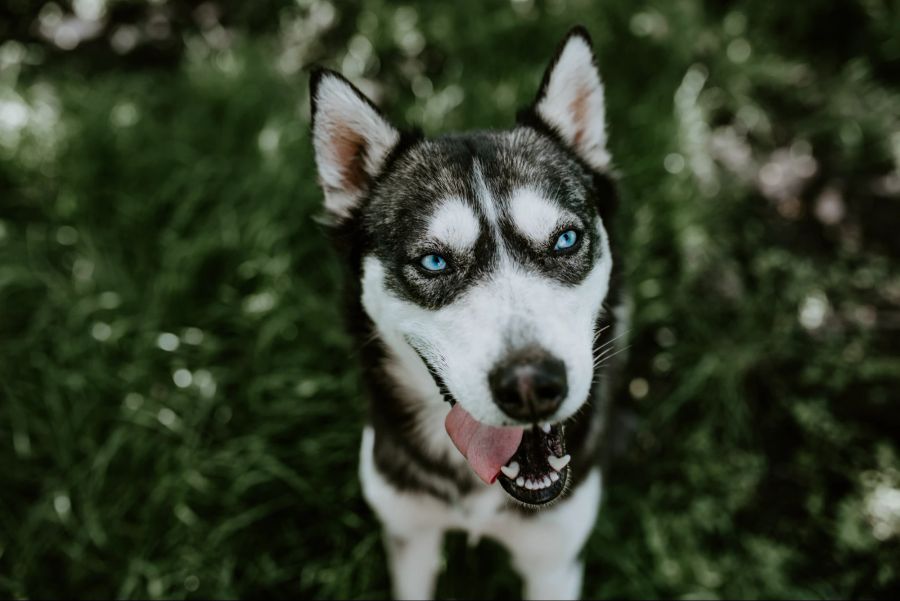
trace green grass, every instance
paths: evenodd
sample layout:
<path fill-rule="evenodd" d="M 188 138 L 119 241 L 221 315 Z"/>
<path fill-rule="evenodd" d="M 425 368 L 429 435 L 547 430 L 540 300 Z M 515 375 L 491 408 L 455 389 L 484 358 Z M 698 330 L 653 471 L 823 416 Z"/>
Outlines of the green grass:
<path fill-rule="evenodd" d="M 618 226 L 635 314 L 626 376 L 618 392 L 622 446 L 608 475 L 605 505 L 586 552 L 586 597 L 887 597 L 900 586 L 900 509 L 889 507 L 900 486 L 897 332 L 900 328 L 900 246 L 897 235 L 899 159 L 896 10 L 878 1 L 862 6 L 815 1 L 799 6 L 736 2 L 727 10 L 698 2 L 490 4 L 473 1 L 392 8 L 385 3 L 346 4 L 327 33 L 296 33 L 311 9 L 286 4 L 236 37 L 227 50 L 210 49 L 194 31 L 177 60 L 139 67 L 88 49 L 65 54 L 29 45 L 25 62 L 0 59 L 0 106 L 29 106 L 27 123 L 0 122 L 0 597 L 249 597 L 386 598 L 389 589 L 376 521 L 361 499 L 356 474 L 358 440 L 365 413 L 352 342 L 342 328 L 339 298 L 343 273 L 316 218 L 320 209 L 307 123 L 306 75 L 295 68 L 314 61 L 346 70 L 348 46 L 367 56 L 358 29 L 372 41 L 362 76 L 382 83 L 382 102 L 398 123 L 414 120 L 429 132 L 511 125 L 515 108 L 529 101 L 557 41 L 572 22 L 585 23 L 594 35 L 608 94 L 610 133 L 623 196 Z M 502 550 L 485 542 L 474 553 L 455 535 L 448 540 L 442 596 L 504 598 L 519 592 Z M 786 157 L 815 172 L 793 189 L 768 188 Z"/>

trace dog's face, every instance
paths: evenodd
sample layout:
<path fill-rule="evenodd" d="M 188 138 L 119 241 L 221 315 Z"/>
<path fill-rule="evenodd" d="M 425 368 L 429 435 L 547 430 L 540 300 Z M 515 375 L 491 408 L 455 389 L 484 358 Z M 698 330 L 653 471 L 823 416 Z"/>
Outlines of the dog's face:
<path fill-rule="evenodd" d="M 612 264 L 607 235 L 592 199 L 592 178 L 584 166 L 561 150 L 555 141 L 525 126 L 506 133 L 483 133 L 421 142 L 398 158 L 377 186 L 362 217 L 370 248 L 363 262 L 363 305 L 379 329 L 410 344 L 439 376 L 449 392 L 478 422 L 499 426 L 541 421 L 558 422 L 572 415 L 587 398 L 593 377 L 593 328 L 605 297 Z M 516 370 L 531 369 L 535 385 L 545 388 L 532 404 L 520 403 Z"/>
<path fill-rule="evenodd" d="M 587 35 L 578 30 L 566 37 L 549 69 L 533 105 L 515 129 L 406 141 L 356 89 L 335 73 L 319 72 L 312 83 L 314 141 L 326 208 L 336 220 L 354 220 L 362 238 L 362 303 L 389 348 L 412 348 L 452 398 L 479 423 L 492 426 L 558 423 L 575 414 L 588 397 L 593 379 L 595 325 L 607 293 L 612 264 L 608 235 L 597 205 L 609 191 L 597 189 L 597 174 L 608 169 L 602 88 Z"/>

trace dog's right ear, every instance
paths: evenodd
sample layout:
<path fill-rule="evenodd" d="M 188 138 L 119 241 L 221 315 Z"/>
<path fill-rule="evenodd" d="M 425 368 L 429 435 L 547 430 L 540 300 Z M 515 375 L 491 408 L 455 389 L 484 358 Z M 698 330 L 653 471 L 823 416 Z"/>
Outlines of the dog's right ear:
<path fill-rule="evenodd" d="M 329 214 L 339 219 L 347 217 L 355 206 L 367 195 L 372 181 L 378 175 L 391 151 L 400 139 L 400 133 L 385 118 L 374 104 L 346 79 L 337 73 L 326 69 L 318 69 L 311 74 L 310 87 L 312 134 L 319 180 L 325 196 L 325 207 Z"/>

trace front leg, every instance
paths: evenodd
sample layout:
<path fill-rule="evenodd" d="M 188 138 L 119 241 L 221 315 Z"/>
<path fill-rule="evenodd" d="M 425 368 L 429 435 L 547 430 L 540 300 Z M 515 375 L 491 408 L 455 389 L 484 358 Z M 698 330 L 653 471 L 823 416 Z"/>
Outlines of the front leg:
<path fill-rule="evenodd" d="M 583 574 L 583 563 L 576 559 L 557 560 L 554 564 L 551 557 L 538 555 L 531 557 L 523 555 L 514 556 L 516 569 L 522 575 L 524 583 L 523 598 L 534 600 L 572 600 L 579 599 L 581 593 Z"/>
<path fill-rule="evenodd" d="M 527 561 L 526 565 L 516 566 L 525 584 L 522 596 L 526 599 L 578 599 L 581 595 L 581 583 L 584 572 L 584 564 L 578 560 L 562 562 L 556 565 L 542 565 L 540 561 Z"/>
<path fill-rule="evenodd" d="M 439 568 L 443 537 L 443 533 L 436 529 L 421 529 L 411 534 L 397 534 L 386 530 L 384 535 L 393 589 L 394 599 L 433 599 L 436 580 Z"/>
<path fill-rule="evenodd" d="M 427 599 L 433 597 L 442 548 L 443 533 L 448 527 L 448 506 L 428 495 L 399 490 L 386 480 L 376 467 L 374 460 L 374 432 L 371 427 L 364 428 L 360 457 L 360 477 L 364 496 L 382 523 L 394 598 L 400 599 Z"/>
<path fill-rule="evenodd" d="M 494 533 L 510 551 L 513 564 L 524 580 L 524 596 L 528 599 L 577 599 L 581 593 L 583 574 L 583 563 L 578 557 L 594 526 L 601 495 L 601 478 L 599 470 L 595 469 L 585 479 L 568 497 L 549 509 L 537 510 L 533 515 L 510 517 L 503 521 Z"/>

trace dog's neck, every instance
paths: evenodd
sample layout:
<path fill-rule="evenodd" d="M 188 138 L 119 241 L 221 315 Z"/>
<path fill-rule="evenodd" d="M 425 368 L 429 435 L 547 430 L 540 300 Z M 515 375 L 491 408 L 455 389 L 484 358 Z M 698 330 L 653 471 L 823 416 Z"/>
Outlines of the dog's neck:
<path fill-rule="evenodd" d="M 400 336 L 378 330 L 358 301 L 351 308 L 351 328 L 357 337 L 369 402 L 369 422 L 375 431 L 374 462 L 380 473 L 400 489 L 422 492 L 453 502 L 484 485 L 476 477 L 462 455 L 454 446 L 443 424 L 451 406 L 445 400 L 426 365 L 411 346 Z"/>
<path fill-rule="evenodd" d="M 464 459 L 455 448 L 445 430 L 444 421 L 451 407 L 443 395 L 431 372 L 420 356 L 401 336 L 388 333 L 378 333 L 386 351 L 382 366 L 385 374 L 392 382 L 398 401 L 404 404 L 414 421 L 416 433 L 434 459 L 461 466 L 465 465 Z"/>

